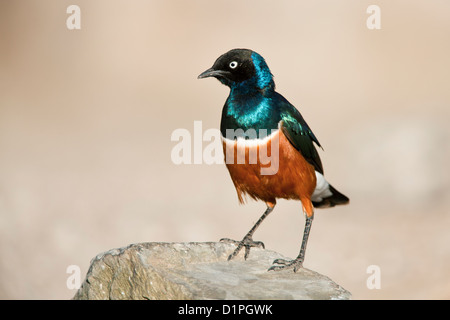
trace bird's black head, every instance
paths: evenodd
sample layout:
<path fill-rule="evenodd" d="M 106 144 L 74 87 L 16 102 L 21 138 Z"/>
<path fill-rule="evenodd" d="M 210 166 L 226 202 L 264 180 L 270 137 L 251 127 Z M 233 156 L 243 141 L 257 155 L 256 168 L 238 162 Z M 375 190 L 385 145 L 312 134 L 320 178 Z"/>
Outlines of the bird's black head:
<path fill-rule="evenodd" d="M 273 77 L 264 59 L 257 53 L 248 49 L 233 49 L 224 54 L 217 59 L 212 67 L 199 75 L 198 78 L 214 77 L 224 84 L 232 88 L 245 85 L 246 86 L 254 86 L 259 89 L 274 88 Z"/>

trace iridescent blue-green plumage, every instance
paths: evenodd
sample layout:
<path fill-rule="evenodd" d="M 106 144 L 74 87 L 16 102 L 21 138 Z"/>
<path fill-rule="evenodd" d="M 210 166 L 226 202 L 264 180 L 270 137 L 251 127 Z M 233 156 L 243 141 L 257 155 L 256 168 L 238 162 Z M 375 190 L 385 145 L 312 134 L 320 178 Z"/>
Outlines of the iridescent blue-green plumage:
<path fill-rule="evenodd" d="M 276 92 L 272 74 L 264 60 L 259 54 L 253 52 L 251 57 L 255 66 L 254 74 L 249 78 L 243 81 L 227 83 L 230 88 L 230 93 L 222 110 L 221 131 L 223 136 L 227 138 L 227 129 L 240 133 L 245 138 L 255 138 L 254 133 L 251 129 L 256 130 L 257 138 L 261 138 L 260 132 L 270 134 L 270 130 L 275 130 L 280 128 L 294 147 L 301 152 L 304 158 L 315 167 L 316 171 L 323 173 L 323 167 L 318 153 L 313 143 L 316 143 L 320 148 L 320 143 L 298 110 L 280 94 Z M 235 131 L 238 129 L 242 129 L 242 131 Z"/>

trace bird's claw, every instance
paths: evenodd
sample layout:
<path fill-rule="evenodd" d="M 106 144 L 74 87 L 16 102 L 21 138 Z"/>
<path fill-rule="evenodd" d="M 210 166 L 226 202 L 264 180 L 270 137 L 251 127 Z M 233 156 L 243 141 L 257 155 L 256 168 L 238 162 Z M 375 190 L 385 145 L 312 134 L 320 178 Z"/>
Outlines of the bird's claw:
<path fill-rule="evenodd" d="M 294 272 L 296 272 L 300 269 L 303 268 L 303 260 L 297 259 L 291 260 L 281 259 L 277 259 L 273 261 L 274 266 L 273 264 L 268 270 L 269 271 L 279 271 L 284 269 L 288 269 L 292 268 Z M 279 264 L 277 265 L 274 264 Z"/>
<path fill-rule="evenodd" d="M 231 243 L 237 245 L 236 249 L 234 250 L 232 254 L 229 255 L 228 260 L 229 261 L 235 257 L 240 251 L 244 246 L 245 250 L 244 258 L 246 261 L 248 257 L 250 252 L 250 248 L 252 247 L 256 247 L 265 249 L 264 243 L 260 241 L 255 241 L 250 237 L 245 237 L 243 240 L 239 241 L 233 240 L 228 238 L 224 238 L 220 239 L 220 242 L 229 243 Z"/>

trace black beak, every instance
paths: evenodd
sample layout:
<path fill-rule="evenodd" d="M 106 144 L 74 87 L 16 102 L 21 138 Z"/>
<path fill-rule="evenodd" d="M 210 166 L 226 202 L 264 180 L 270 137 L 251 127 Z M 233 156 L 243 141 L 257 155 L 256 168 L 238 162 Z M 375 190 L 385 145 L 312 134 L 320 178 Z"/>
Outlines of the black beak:
<path fill-rule="evenodd" d="M 226 77 L 229 73 L 230 72 L 220 70 L 216 70 L 212 68 L 211 68 L 201 73 L 198 77 L 198 79 L 201 79 L 209 77 Z"/>

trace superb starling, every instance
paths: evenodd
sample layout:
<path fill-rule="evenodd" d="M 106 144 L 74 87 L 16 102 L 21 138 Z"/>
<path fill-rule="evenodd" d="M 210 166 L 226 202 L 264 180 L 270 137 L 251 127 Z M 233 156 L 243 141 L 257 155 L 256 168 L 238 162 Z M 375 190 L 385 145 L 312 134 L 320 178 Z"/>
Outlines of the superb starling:
<path fill-rule="evenodd" d="M 231 260 L 245 247 L 245 259 L 249 256 L 250 247 L 264 247 L 262 242 L 253 240 L 252 235 L 261 223 L 275 207 L 277 198 L 300 200 L 306 220 L 300 254 L 293 260 L 276 259 L 269 270 L 278 270 L 286 268 L 293 268 L 294 272 L 301 268 L 304 260 L 307 242 L 314 214 L 314 208 L 331 207 L 348 203 L 349 199 L 330 185 L 325 178 L 322 163 L 314 144 L 321 147 L 320 143 L 298 110 L 280 94 L 276 92 L 273 76 L 262 56 L 252 50 L 244 49 L 234 49 L 219 57 L 211 68 L 200 74 L 198 78 L 214 77 L 230 88 L 230 93 L 223 108 L 220 128 L 222 137 L 226 165 L 237 192 L 239 201 L 244 203 L 244 196 L 263 201 L 268 205 L 265 212 L 240 242 L 225 238 L 220 240 L 237 244 L 236 250 L 227 258 Z M 267 158 L 270 158 L 273 171 L 263 171 L 269 167 Z M 270 156 L 263 157 L 264 150 Z"/>

